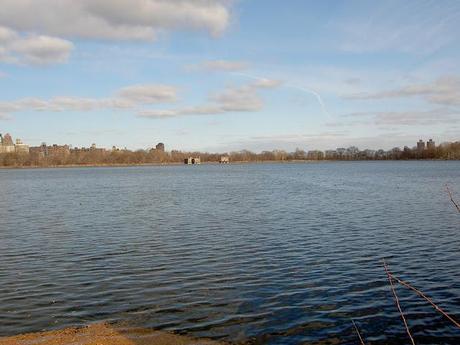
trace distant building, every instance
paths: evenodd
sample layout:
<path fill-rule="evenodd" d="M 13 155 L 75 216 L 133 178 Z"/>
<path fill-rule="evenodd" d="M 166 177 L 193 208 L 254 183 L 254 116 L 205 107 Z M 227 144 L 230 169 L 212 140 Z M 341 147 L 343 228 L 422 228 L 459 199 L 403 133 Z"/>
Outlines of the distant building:
<path fill-rule="evenodd" d="M 13 140 L 10 134 L 8 132 L 3 138 L 2 143 L 3 145 L 8 146 L 14 146 Z"/>
<path fill-rule="evenodd" d="M 30 154 L 35 156 L 44 157 L 48 156 L 48 148 L 46 144 L 46 143 L 43 142 L 40 146 L 36 147 L 31 147 L 30 150 Z"/>
<path fill-rule="evenodd" d="M 28 154 L 29 152 L 29 146 L 23 143 L 20 139 L 16 139 L 15 149 L 16 153 Z"/>
<path fill-rule="evenodd" d="M 220 159 L 219 163 L 223 164 L 227 164 L 231 161 L 230 160 L 229 156 L 221 156 Z"/>
<path fill-rule="evenodd" d="M 432 139 L 428 139 L 430 140 L 426 143 L 426 146 L 428 150 L 432 150 L 435 149 L 435 143 Z"/>
<path fill-rule="evenodd" d="M 30 149 L 30 153 L 34 155 L 37 155 L 41 157 L 46 157 L 50 156 L 55 157 L 64 157 L 70 155 L 70 147 L 67 145 L 60 145 L 54 144 L 51 146 L 47 146 L 47 144 L 43 142 L 40 146 L 36 147 L 31 147 Z"/>
<path fill-rule="evenodd" d="M 29 153 L 29 149 L 28 145 L 23 144 L 21 140 L 19 139 L 16 140 L 16 144 L 13 143 L 13 140 L 10 134 L 6 134 L 3 137 L 1 133 L 0 135 L 0 153 Z"/>
<path fill-rule="evenodd" d="M 3 137 L 0 133 L 0 153 L 13 153 L 15 152 L 15 148 L 11 135 L 7 133 Z"/>
<path fill-rule="evenodd" d="M 420 151 L 424 151 L 425 149 L 425 143 L 421 138 L 417 143 L 417 150 Z"/>
<path fill-rule="evenodd" d="M 76 147 L 70 148 L 66 145 L 61 147 L 65 150 L 66 147 L 69 148 L 69 152 L 72 153 L 77 154 L 84 153 L 88 153 L 97 154 L 95 153 L 104 154 L 108 152 L 110 152 L 104 148 L 98 148 L 96 144 L 94 142 L 89 148 L 85 147 L 80 147 L 82 148 Z M 118 150 L 114 145 L 111 150 L 114 151 Z"/>
<path fill-rule="evenodd" d="M 191 165 L 197 165 L 201 164 L 201 161 L 199 157 L 189 157 L 184 159 L 184 164 Z"/>
<path fill-rule="evenodd" d="M 165 147 L 164 143 L 160 143 L 162 142 L 158 143 L 155 147 L 156 150 L 159 151 L 163 152 L 165 151 Z"/>
<path fill-rule="evenodd" d="M 69 155 L 70 153 L 70 147 L 67 145 L 61 145 L 53 144 L 52 146 L 48 147 L 48 154 L 54 156 L 60 155 L 65 156 Z"/>

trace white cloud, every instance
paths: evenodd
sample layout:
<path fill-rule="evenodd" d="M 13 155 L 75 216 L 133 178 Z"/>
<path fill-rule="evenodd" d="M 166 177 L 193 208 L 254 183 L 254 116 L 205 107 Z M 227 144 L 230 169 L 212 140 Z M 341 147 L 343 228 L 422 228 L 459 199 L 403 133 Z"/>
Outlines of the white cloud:
<path fill-rule="evenodd" d="M 166 118 L 189 115 L 211 115 L 232 112 L 252 112 L 262 110 L 263 102 L 259 94 L 259 90 L 278 87 L 281 83 L 275 80 L 261 79 L 245 85 L 228 87 L 220 93 L 210 96 L 209 101 L 202 105 L 173 109 L 158 110 L 149 108 L 152 104 L 171 103 L 177 101 L 177 88 L 169 85 L 147 84 L 130 86 L 119 89 L 112 97 L 102 98 L 87 98 L 62 96 L 49 99 L 33 98 L 26 98 L 10 101 L 0 101 L 0 113 L 2 118 L 14 113 L 26 111 L 42 111 L 55 112 L 74 111 L 83 112 L 101 109 L 126 109 L 135 111 L 139 117 L 156 118 Z"/>
<path fill-rule="evenodd" d="M 150 109 L 140 111 L 137 116 L 149 118 L 166 118 L 189 115 L 213 115 L 231 112 L 252 112 L 261 110 L 263 107 L 263 102 L 258 93 L 259 89 L 273 88 L 279 86 L 281 82 L 274 80 L 265 79 L 258 80 L 250 84 L 236 87 L 228 87 L 222 92 L 211 97 L 209 102 L 203 105 L 183 108 L 162 110 Z"/>
<path fill-rule="evenodd" d="M 230 14 L 227 1 L 195 0 L 76 0 L 1 0 L 0 23 L 5 26 L 21 32 L 33 32 L 45 35 L 91 39 L 138 40 L 152 40 L 158 32 L 170 30 L 204 30 L 214 35 L 220 35 L 228 26 Z"/>
<path fill-rule="evenodd" d="M 19 61 L 21 61 L 32 64 L 38 64 L 61 63 L 67 61 L 67 60 L 74 45 L 70 42 L 59 38 L 44 36 L 32 36 L 17 40 L 10 47 L 11 51 L 17 56 L 19 56 Z"/>
<path fill-rule="evenodd" d="M 176 90 L 173 86 L 150 84 L 143 85 L 134 85 L 120 89 L 113 97 L 103 98 L 60 97 L 55 97 L 50 99 L 30 98 L 24 98 L 12 101 L 0 101 L 0 118 L 4 118 L 10 114 L 23 111 L 48 111 L 52 112 L 73 111 L 91 111 L 99 109 L 132 109 L 139 111 L 142 106 L 160 103 L 169 103 L 175 101 L 176 97 Z"/>
<path fill-rule="evenodd" d="M 219 60 L 212 60 L 210 61 L 206 61 L 200 64 L 196 65 L 188 66 L 189 70 L 197 70 L 214 71 L 235 72 L 245 70 L 249 68 L 249 63 L 241 61 Z"/>
<path fill-rule="evenodd" d="M 263 101 L 259 96 L 255 87 L 248 85 L 250 86 L 232 87 L 228 88 L 220 94 L 213 97 L 214 101 L 219 104 L 222 111 L 229 112 L 256 111 L 260 110 L 263 106 Z"/>
<path fill-rule="evenodd" d="M 0 44 L 4 44 L 16 38 L 17 34 L 12 30 L 8 28 L 0 26 Z"/>
<path fill-rule="evenodd" d="M 350 122 L 334 123 L 327 124 L 332 127 L 344 126 L 367 125 L 375 125 L 383 127 L 394 126 L 431 126 L 456 123 L 460 122 L 460 111 L 443 108 L 436 108 L 438 109 L 423 110 L 395 111 L 361 112 L 348 114 L 346 117 L 354 119 L 360 119 L 357 121 L 354 120 Z"/>
<path fill-rule="evenodd" d="M 171 86 L 165 85 L 136 85 L 123 88 L 118 92 L 118 97 L 123 100 L 129 101 L 134 103 L 145 104 L 153 104 L 163 102 L 171 102 L 176 100 L 176 88 Z"/>
<path fill-rule="evenodd" d="M 415 97 L 421 97 L 431 103 L 439 104 L 447 106 L 460 106 L 460 78 L 458 77 L 448 76 L 450 77 L 442 77 L 437 79 L 430 83 L 408 85 L 398 89 L 372 93 L 359 93 L 346 96 L 346 98 L 355 99 L 381 99 L 392 98 Z"/>
<path fill-rule="evenodd" d="M 282 81 L 273 79 L 259 78 L 258 79 L 253 85 L 254 87 L 259 88 L 273 88 L 281 85 L 282 83 Z"/>
<path fill-rule="evenodd" d="M 138 112 L 138 116 L 148 118 L 163 119 L 181 116 L 190 115 L 206 115 L 219 114 L 223 112 L 222 108 L 217 105 L 208 105 L 191 107 L 187 107 L 179 109 L 174 109 L 158 110 L 152 109 L 142 110 Z"/>
<path fill-rule="evenodd" d="M 10 29 L 4 27 L 0 27 L 0 62 L 23 64 L 42 64 L 61 63 L 66 61 L 74 47 L 72 43 L 66 40 L 54 37 L 39 35 L 22 35 Z"/>

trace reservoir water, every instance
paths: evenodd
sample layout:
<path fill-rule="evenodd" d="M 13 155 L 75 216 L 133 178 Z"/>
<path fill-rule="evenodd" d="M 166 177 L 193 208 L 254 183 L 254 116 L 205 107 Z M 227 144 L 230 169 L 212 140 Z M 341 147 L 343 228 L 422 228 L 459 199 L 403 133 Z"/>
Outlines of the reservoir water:
<path fill-rule="evenodd" d="M 460 217 L 448 198 L 444 187 L 447 182 L 460 201 L 460 162 L 348 162 L 305 164 L 268 164 L 46 169 L 26 170 L 0 170 L 0 336 L 83 325 L 100 320 L 121 321 L 133 326 L 165 330 L 240 343 L 273 344 L 359 344 L 351 322 L 355 320 L 367 342 L 374 344 L 400 344 L 409 342 L 391 293 L 382 263 L 384 257 L 395 274 L 424 291 L 455 317 L 460 320 Z M 460 332 L 430 306 L 406 288 L 398 287 L 397 292 L 417 344 L 460 344 Z"/>

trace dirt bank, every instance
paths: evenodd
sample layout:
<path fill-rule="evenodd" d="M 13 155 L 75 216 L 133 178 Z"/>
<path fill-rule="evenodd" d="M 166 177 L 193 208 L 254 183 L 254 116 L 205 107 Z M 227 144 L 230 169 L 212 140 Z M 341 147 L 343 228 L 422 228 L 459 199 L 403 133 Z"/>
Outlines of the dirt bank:
<path fill-rule="evenodd" d="M 222 343 L 204 339 L 195 339 L 188 337 L 171 334 L 166 332 L 117 327 L 106 323 L 99 323 L 80 328 L 68 328 L 63 330 L 26 334 L 9 337 L 0 338 L 0 345 L 222 345 Z"/>

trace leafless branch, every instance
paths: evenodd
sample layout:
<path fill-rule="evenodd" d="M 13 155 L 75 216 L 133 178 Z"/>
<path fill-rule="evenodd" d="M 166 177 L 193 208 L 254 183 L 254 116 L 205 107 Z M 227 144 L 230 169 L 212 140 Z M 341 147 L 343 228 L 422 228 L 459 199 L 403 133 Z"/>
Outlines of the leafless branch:
<path fill-rule="evenodd" d="M 353 319 L 352 321 L 353 325 L 357 334 L 359 338 L 360 342 L 361 345 L 365 345 L 364 341 L 357 326 L 354 321 Z"/>
<path fill-rule="evenodd" d="M 397 281 L 397 282 L 406 287 L 412 290 L 418 294 L 419 296 L 423 298 L 431 304 L 436 310 L 442 314 L 459 328 L 460 328 L 460 323 L 458 322 L 449 315 L 440 307 L 434 303 L 432 299 L 427 296 L 421 291 L 414 287 L 408 283 L 398 278 L 397 277 L 390 273 L 391 277 Z"/>
<path fill-rule="evenodd" d="M 446 183 L 446 190 L 448 194 L 451 201 L 459 213 L 460 213 L 460 205 L 454 200 L 453 195 L 448 185 Z"/>
<path fill-rule="evenodd" d="M 392 276 L 384 259 L 383 261 L 384 267 L 387 274 L 390 285 L 395 301 L 395 303 L 397 307 L 402 319 L 408 335 L 411 341 L 412 345 L 415 345 L 415 342 L 412 336 L 410 331 L 405 317 L 400 305 L 398 296 L 397 295 L 394 286 Z"/>

